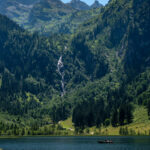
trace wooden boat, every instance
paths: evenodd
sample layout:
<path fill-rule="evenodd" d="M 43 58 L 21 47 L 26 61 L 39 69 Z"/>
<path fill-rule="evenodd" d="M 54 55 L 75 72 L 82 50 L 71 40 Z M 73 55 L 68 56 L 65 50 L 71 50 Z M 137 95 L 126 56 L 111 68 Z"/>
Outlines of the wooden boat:
<path fill-rule="evenodd" d="M 100 140 L 99 142 L 98 140 L 98 143 L 103 144 L 112 144 L 113 143 L 112 140 L 103 140 L 105 141 Z"/>

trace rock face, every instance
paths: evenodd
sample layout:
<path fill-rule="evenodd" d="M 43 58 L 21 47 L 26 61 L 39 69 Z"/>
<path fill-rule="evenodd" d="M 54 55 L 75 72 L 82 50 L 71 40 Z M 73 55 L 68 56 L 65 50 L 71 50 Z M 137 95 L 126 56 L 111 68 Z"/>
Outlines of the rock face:
<path fill-rule="evenodd" d="M 79 0 L 72 0 L 71 2 L 66 5 L 68 5 L 75 9 L 80 10 L 86 10 L 90 9 L 90 6 L 89 6 L 85 3 Z"/>
<path fill-rule="evenodd" d="M 101 3 L 100 4 L 98 0 L 94 0 L 96 1 L 91 5 L 91 8 L 99 8 L 103 6 Z"/>

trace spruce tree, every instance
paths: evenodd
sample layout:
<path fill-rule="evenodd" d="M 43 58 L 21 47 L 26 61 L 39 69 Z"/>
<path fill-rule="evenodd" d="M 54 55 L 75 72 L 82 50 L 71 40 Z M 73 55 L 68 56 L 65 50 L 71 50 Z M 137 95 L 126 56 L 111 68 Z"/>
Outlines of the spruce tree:
<path fill-rule="evenodd" d="M 125 116 L 125 111 L 123 105 L 121 105 L 119 109 L 119 124 L 122 125 L 124 124 Z"/>
<path fill-rule="evenodd" d="M 128 124 L 131 123 L 133 118 L 132 111 L 133 108 L 131 104 L 127 104 L 125 108 L 127 109 L 125 109 L 126 111 L 126 119 Z"/>
<path fill-rule="evenodd" d="M 150 99 L 147 104 L 148 114 L 150 117 Z"/>
<path fill-rule="evenodd" d="M 114 109 L 112 113 L 112 116 L 111 123 L 113 127 L 116 127 L 118 123 L 118 113 L 117 109 Z"/>

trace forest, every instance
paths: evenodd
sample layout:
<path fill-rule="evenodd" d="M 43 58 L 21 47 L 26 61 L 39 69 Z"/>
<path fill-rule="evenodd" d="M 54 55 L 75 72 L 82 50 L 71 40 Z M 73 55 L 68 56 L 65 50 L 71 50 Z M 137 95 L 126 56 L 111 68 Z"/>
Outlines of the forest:
<path fill-rule="evenodd" d="M 134 122 L 134 113 L 137 107 L 144 107 L 150 119 L 150 35 L 150 0 L 110 0 L 108 4 L 101 8 L 99 12 L 88 20 L 82 23 L 73 33 L 69 32 L 65 33 L 50 34 L 45 36 L 37 32 L 32 33 L 17 24 L 5 16 L 0 15 L 0 135 L 61 135 L 78 134 L 88 133 L 89 128 L 95 127 L 99 129 L 110 126 L 115 128 L 120 127 L 119 135 L 139 134 L 132 130 L 129 131 L 125 126 Z M 64 85 L 66 92 L 64 96 L 61 96 L 62 88 L 62 80 L 57 67 L 60 56 L 62 56 L 62 60 L 64 73 Z M 74 133 L 63 127 L 64 126 L 59 123 L 66 120 L 70 117 L 74 128 Z M 149 132 L 150 128 L 146 130 Z"/>

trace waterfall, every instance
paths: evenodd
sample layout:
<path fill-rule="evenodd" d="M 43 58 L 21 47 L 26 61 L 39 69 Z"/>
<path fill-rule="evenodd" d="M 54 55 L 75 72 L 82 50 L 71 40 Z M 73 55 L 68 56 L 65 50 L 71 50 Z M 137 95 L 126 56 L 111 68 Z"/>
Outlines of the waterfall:
<path fill-rule="evenodd" d="M 64 96 L 66 92 L 65 89 L 64 76 L 65 76 L 64 67 L 62 60 L 62 56 L 60 56 L 60 57 L 57 64 L 57 70 L 59 74 L 61 77 L 61 89 L 62 87 L 61 96 L 63 97 Z"/>

